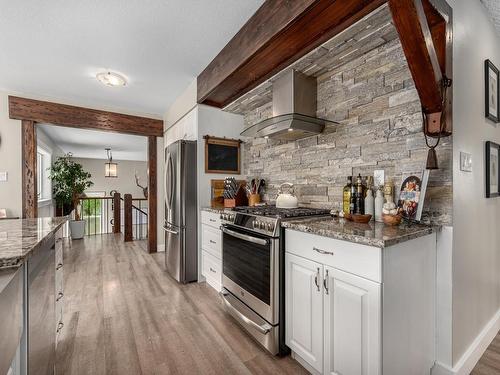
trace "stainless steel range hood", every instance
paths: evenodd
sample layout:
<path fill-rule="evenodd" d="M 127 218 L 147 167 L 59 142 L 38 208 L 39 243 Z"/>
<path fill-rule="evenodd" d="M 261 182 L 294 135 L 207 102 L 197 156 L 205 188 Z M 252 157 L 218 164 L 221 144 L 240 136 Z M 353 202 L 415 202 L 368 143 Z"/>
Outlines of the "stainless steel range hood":
<path fill-rule="evenodd" d="M 294 70 L 290 70 L 285 74 L 274 82 L 272 90 L 273 96 L 273 116 L 244 130 L 241 135 L 247 137 L 259 138 L 259 137 L 279 139 L 289 141 L 304 138 L 321 133 L 324 129 L 326 123 L 332 123 L 331 121 L 320 119 L 316 117 L 316 112 L 317 90 L 316 79 Z"/>

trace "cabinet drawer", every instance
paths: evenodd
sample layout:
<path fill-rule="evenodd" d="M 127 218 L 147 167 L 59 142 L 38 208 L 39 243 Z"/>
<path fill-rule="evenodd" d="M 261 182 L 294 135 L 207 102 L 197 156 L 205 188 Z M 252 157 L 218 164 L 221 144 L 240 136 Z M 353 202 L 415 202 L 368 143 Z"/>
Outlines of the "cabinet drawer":
<path fill-rule="evenodd" d="M 218 229 L 220 227 L 221 223 L 220 218 L 220 214 L 206 211 L 202 211 L 201 214 L 201 220 L 202 224 L 208 225 Z"/>
<path fill-rule="evenodd" d="M 216 258 L 206 251 L 202 251 L 202 273 L 205 277 L 208 283 L 218 291 L 222 290 L 221 289 L 222 275 L 221 268 L 222 270 L 222 264 L 221 260 Z"/>
<path fill-rule="evenodd" d="M 221 230 L 217 228 L 217 229 L 207 225 L 202 224 L 202 249 L 210 253 L 217 258 L 221 259 L 221 243 L 222 241 Z"/>
<path fill-rule="evenodd" d="M 381 249 L 377 248 L 334 239 L 288 229 L 287 228 L 285 238 L 285 248 L 287 252 L 309 259 L 313 261 L 346 271 L 377 282 L 382 282 L 381 255 Z"/>

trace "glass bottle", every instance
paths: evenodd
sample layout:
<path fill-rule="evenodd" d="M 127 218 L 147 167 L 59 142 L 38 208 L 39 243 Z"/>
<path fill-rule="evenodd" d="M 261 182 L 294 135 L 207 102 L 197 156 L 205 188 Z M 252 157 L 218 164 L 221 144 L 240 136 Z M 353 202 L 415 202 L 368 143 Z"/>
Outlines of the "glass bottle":
<path fill-rule="evenodd" d="M 354 182 L 352 176 L 351 178 L 351 182 L 352 180 L 351 187 L 350 202 L 349 213 L 351 214 L 355 214 L 356 208 L 356 194 L 357 192 L 356 185 Z"/>
<path fill-rule="evenodd" d="M 355 210 L 355 214 L 364 214 L 364 196 L 362 180 L 360 173 L 357 178 L 356 185 L 356 189 Z"/>
<path fill-rule="evenodd" d="M 352 180 L 352 176 L 348 176 L 348 182 L 343 189 L 343 210 L 344 214 L 350 213 L 351 195 Z"/>

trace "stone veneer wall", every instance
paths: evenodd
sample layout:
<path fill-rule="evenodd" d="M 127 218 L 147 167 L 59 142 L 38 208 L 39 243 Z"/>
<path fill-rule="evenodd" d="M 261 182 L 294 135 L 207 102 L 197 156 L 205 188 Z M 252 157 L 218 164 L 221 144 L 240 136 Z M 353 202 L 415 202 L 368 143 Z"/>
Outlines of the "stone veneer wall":
<path fill-rule="evenodd" d="M 293 142 L 259 139 L 247 139 L 244 146 L 243 173 L 249 178 L 258 176 L 266 180 L 268 187 L 264 200 L 273 201 L 280 183 L 293 182 L 301 205 L 316 207 L 328 207 L 341 209 L 342 191 L 349 175 L 373 175 L 374 169 L 384 169 L 386 178 L 392 178 L 398 191 L 404 177 L 414 174 L 420 176 L 425 167 L 427 151 L 422 131 L 421 106 L 402 48 L 397 38 L 347 63 L 317 77 L 318 87 L 318 116 L 338 122 L 338 125 L 329 126 L 322 134 Z M 424 221 L 439 224 L 452 224 L 452 137 L 441 139 L 437 152 L 440 170 L 431 171 L 425 202 Z M 245 114 L 245 126 L 249 126 L 273 115 L 271 101 Z"/>

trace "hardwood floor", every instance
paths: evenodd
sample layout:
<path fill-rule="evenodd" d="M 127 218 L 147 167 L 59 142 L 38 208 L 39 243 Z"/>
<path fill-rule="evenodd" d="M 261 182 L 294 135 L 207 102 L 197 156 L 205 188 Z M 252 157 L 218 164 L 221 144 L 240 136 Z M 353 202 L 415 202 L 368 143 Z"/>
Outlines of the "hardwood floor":
<path fill-rule="evenodd" d="M 233 319 L 225 313 L 216 292 L 204 283 L 179 285 L 164 272 L 164 253 L 150 255 L 146 253 L 147 242 L 130 242 L 124 243 L 120 235 L 91 236 L 64 247 L 65 308 L 64 323 L 57 350 L 57 374 L 134 374 L 308 374 L 303 368 L 290 357 L 280 358 L 269 355 L 244 333 Z"/>
<path fill-rule="evenodd" d="M 485 352 L 471 373 L 473 375 L 496 375 L 500 374 L 500 331 Z"/>

